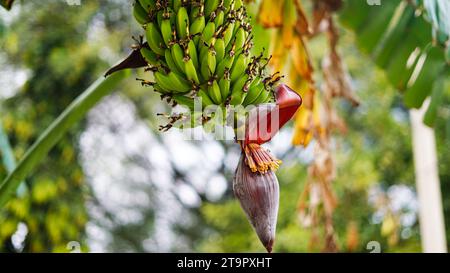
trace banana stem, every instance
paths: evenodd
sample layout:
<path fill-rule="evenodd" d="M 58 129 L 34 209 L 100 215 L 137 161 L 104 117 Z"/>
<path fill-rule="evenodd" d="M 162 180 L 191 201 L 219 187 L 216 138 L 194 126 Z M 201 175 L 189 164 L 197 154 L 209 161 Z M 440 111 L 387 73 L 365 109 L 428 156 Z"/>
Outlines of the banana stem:
<path fill-rule="evenodd" d="M 101 78 L 96 81 L 75 100 L 66 109 L 47 129 L 30 148 L 26 153 L 24 157 L 17 166 L 0 185 L 0 210 L 14 194 L 21 181 L 25 179 L 44 158 L 48 153 L 71 127 L 83 118 L 89 110 L 93 107 L 104 97 L 112 92 L 119 83 L 129 75 L 129 71 L 120 71 L 106 78 Z"/>

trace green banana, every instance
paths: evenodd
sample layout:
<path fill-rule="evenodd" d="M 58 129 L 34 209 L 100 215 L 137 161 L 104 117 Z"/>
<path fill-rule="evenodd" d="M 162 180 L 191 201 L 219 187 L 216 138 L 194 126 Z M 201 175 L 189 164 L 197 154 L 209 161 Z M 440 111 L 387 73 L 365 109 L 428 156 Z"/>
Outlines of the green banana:
<path fill-rule="evenodd" d="M 264 90 L 265 89 L 264 84 L 260 83 L 256 85 L 251 86 L 246 97 L 243 103 L 245 106 L 253 104 L 258 98 Z"/>
<path fill-rule="evenodd" d="M 139 2 L 136 2 L 134 5 L 133 10 L 133 14 L 136 20 L 139 24 L 143 25 L 147 24 L 150 20 L 148 12 L 143 8 Z"/>
<path fill-rule="evenodd" d="M 208 96 L 207 92 L 206 92 L 202 89 L 200 89 L 198 93 L 198 95 L 202 100 L 202 106 L 205 107 L 206 107 L 210 105 L 214 105 L 214 103 L 210 97 Z"/>
<path fill-rule="evenodd" d="M 173 72 L 171 72 L 167 75 L 162 74 L 164 73 L 159 72 L 155 72 L 154 75 L 156 81 L 158 85 L 167 90 L 175 92 L 179 92 L 183 93 L 186 92 L 191 91 L 191 87 L 187 81 L 185 80 L 180 76 Z"/>
<path fill-rule="evenodd" d="M 252 104 L 257 105 L 257 104 L 266 103 L 270 101 L 272 93 L 264 88 L 261 93 L 258 97 Z"/>
<path fill-rule="evenodd" d="M 201 34 L 205 28 L 206 24 L 205 19 L 202 15 L 201 17 L 195 18 L 192 23 L 190 27 L 190 34 L 193 35 Z"/>
<path fill-rule="evenodd" d="M 214 22 L 216 26 L 220 26 L 223 25 L 225 18 L 225 12 L 223 10 L 219 10 L 217 11 L 216 12 L 216 19 L 215 17 Z"/>
<path fill-rule="evenodd" d="M 180 7 L 177 14 L 177 32 L 179 36 L 180 39 L 185 39 L 189 34 L 189 17 L 187 11 L 188 10 L 184 7 Z"/>
<path fill-rule="evenodd" d="M 238 79 L 242 78 L 242 76 L 245 72 L 247 68 L 248 62 L 247 58 L 246 57 L 243 53 L 239 55 L 235 61 L 231 70 L 231 79 L 232 83 L 236 82 Z"/>
<path fill-rule="evenodd" d="M 218 7 L 220 3 L 220 0 L 206 0 L 205 7 L 205 14 L 206 18 L 210 18 L 212 12 L 216 10 Z"/>
<path fill-rule="evenodd" d="M 200 81 L 197 73 L 197 69 L 196 69 L 193 61 L 191 57 L 189 60 L 185 61 L 185 72 L 188 80 L 189 80 L 197 84 L 198 85 L 200 85 Z"/>
<path fill-rule="evenodd" d="M 192 98 L 187 97 L 183 95 L 175 95 L 171 97 L 177 104 L 182 105 L 187 107 L 192 111 L 194 111 L 195 105 L 195 100 Z"/>
<path fill-rule="evenodd" d="M 208 94 L 215 104 L 218 105 L 222 104 L 223 101 L 220 88 L 219 85 L 215 79 L 210 86 L 208 88 Z"/>
<path fill-rule="evenodd" d="M 159 60 L 157 54 L 156 54 L 150 49 L 146 47 L 144 47 L 140 49 L 141 54 L 147 62 L 148 63 L 153 66 L 155 66 L 159 64 Z"/>
<path fill-rule="evenodd" d="M 219 86 L 221 94 L 223 100 L 226 101 L 230 94 L 231 81 L 228 79 L 224 77 L 225 78 L 221 78 L 221 79 L 219 82 Z"/>
<path fill-rule="evenodd" d="M 233 39 L 235 24 L 234 22 L 229 22 L 224 32 L 223 37 L 225 44 L 226 47 L 228 47 L 228 46 L 232 40 Z"/>
<path fill-rule="evenodd" d="M 159 55 L 163 56 L 165 52 L 164 51 L 163 47 L 164 43 L 162 36 L 157 27 L 153 22 L 150 22 L 147 26 L 146 35 L 148 43 L 151 49 L 154 52 Z"/>
<path fill-rule="evenodd" d="M 184 52 L 182 48 L 179 44 L 174 44 L 171 49 L 172 56 L 174 61 L 180 70 L 185 73 L 184 54 Z"/>
<path fill-rule="evenodd" d="M 192 60 L 196 69 L 200 68 L 199 67 L 199 62 L 198 58 L 197 49 L 194 41 L 192 40 L 191 40 L 188 45 L 187 55 L 189 55 L 189 56 Z"/>
<path fill-rule="evenodd" d="M 183 74 L 183 72 L 178 66 L 175 62 L 172 55 L 171 50 L 167 49 L 165 51 L 165 60 L 167 65 L 170 70 L 171 71 L 172 71 L 179 74 Z"/>
<path fill-rule="evenodd" d="M 216 54 L 216 59 L 217 63 L 220 63 L 223 59 L 225 56 L 225 50 L 226 50 L 225 46 L 225 42 L 224 40 L 219 38 L 215 42 L 214 47 Z"/>
<path fill-rule="evenodd" d="M 156 7 L 156 3 L 155 0 L 138 0 L 138 1 L 145 11 L 148 12 Z"/>
<path fill-rule="evenodd" d="M 170 43 L 173 39 L 173 34 L 172 27 L 170 19 L 164 19 L 161 24 L 161 31 L 164 42 L 168 48 L 170 45 Z"/>
<path fill-rule="evenodd" d="M 217 76 L 220 78 L 224 77 L 227 70 L 230 71 L 233 66 L 234 61 L 236 56 L 228 54 L 218 65 L 216 71 Z"/>
<path fill-rule="evenodd" d="M 182 5 L 182 2 L 184 1 L 180 0 L 173 0 L 173 8 L 175 12 L 178 12 Z"/>
<path fill-rule="evenodd" d="M 235 44 L 236 48 L 243 48 L 247 38 L 247 36 L 245 31 L 241 26 L 237 31 L 235 35 Z"/>
<path fill-rule="evenodd" d="M 216 59 L 215 55 L 216 55 L 215 51 L 213 49 L 209 49 L 205 55 L 202 60 L 201 69 L 201 74 L 204 79 L 208 79 L 212 77 L 214 75 L 216 68 Z"/>
<path fill-rule="evenodd" d="M 153 89 L 154 91 L 164 95 L 168 95 L 172 93 L 170 91 L 163 88 L 158 84 L 156 83 L 153 84 Z"/>
<path fill-rule="evenodd" d="M 208 22 L 208 23 L 205 27 L 202 34 L 203 41 L 207 42 L 208 41 L 209 41 L 214 37 L 216 29 L 216 26 L 214 22 Z"/>
<path fill-rule="evenodd" d="M 237 82 L 233 84 L 232 89 L 231 99 L 230 103 L 235 106 L 238 105 L 242 104 L 247 94 L 249 85 L 251 84 L 249 81 L 249 77 L 250 76 L 246 75 L 237 80 Z"/>

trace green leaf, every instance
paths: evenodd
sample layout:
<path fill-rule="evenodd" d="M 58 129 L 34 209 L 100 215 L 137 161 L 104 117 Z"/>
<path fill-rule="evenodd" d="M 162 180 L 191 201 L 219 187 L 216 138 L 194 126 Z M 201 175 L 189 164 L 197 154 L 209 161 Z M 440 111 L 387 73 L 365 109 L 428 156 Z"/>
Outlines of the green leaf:
<path fill-rule="evenodd" d="M 446 0 L 424 0 L 423 4 L 427 13 L 427 16 L 431 23 L 434 29 L 433 34 L 435 40 L 442 46 L 446 47 L 450 37 L 450 1 Z"/>
<path fill-rule="evenodd" d="M 344 8 L 340 13 L 340 21 L 355 32 L 358 46 L 364 52 L 370 55 L 376 64 L 386 72 L 387 77 L 393 86 L 405 93 L 405 104 L 409 107 L 420 107 L 430 94 L 437 76 L 449 67 L 450 50 L 441 46 L 435 42 L 441 39 L 437 34 L 436 29 L 448 38 L 450 19 L 450 0 L 424 0 L 422 5 L 418 5 L 418 1 L 395 0 L 391 1 L 385 1 L 379 6 L 373 6 L 367 5 L 366 1 L 356 0 L 346 0 Z"/>
<path fill-rule="evenodd" d="M 398 47 L 401 43 L 409 24 L 413 22 L 414 8 L 405 2 L 401 2 L 396 9 L 387 27 L 384 32 L 383 36 L 380 41 L 376 46 L 372 54 L 373 57 L 377 65 L 383 68 L 387 66 L 391 56 L 394 56 Z"/>
<path fill-rule="evenodd" d="M 359 33 L 358 42 L 358 46 L 365 52 L 370 54 L 375 48 L 386 34 L 386 30 L 389 26 L 391 20 L 380 20 L 380 18 L 391 18 L 394 16 L 397 7 L 400 1 L 398 0 L 393 0 L 385 3 L 383 7 L 378 9 L 374 7 L 370 8 L 371 12 L 363 28 L 360 29 Z"/>
<path fill-rule="evenodd" d="M 26 153 L 24 157 L 19 163 L 12 173 L 0 184 L 0 208 L 4 206 L 7 201 L 11 198 L 22 180 L 24 180 L 45 157 L 48 153 L 68 130 L 85 116 L 87 112 L 99 102 L 102 98 L 111 93 L 122 80 L 129 74 L 129 69 L 115 73 L 107 78 L 100 78 L 85 91 L 70 105 L 66 109 L 50 126 L 38 139 Z"/>
<path fill-rule="evenodd" d="M 437 76 L 441 74 L 446 67 L 445 58 L 443 52 L 440 48 L 432 47 L 427 51 L 420 56 L 414 71 L 408 83 L 408 84 L 404 99 L 405 103 L 408 107 L 415 108 L 420 108 L 425 100 L 431 93 L 433 86 Z"/>
<path fill-rule="evenodd" d="M 447 91 L 449 87 L 448 82 L 449 77 L 450 79 L 450 70 L 447 70 L 439 76 L 434 85 L 432 92 L 430 104 L 424 118 L 424 123 L 432 128 L 434 125 L 438 114 L 438 110 L 442 102 L 443 97 L 445 89 Z"/>

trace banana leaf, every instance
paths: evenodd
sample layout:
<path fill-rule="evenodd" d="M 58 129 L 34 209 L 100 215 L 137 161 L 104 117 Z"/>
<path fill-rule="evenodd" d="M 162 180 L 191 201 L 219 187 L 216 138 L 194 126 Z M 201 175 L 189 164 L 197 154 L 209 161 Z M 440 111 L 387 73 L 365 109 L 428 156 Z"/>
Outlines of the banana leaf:
<path fill-rule="evenodd" d="M 358 46 L 362 51 L 370 56 L 376 64 L 386 72 L 387 77 L 393 86 L 403 93 L 405 105 L 411 108 L 420 108 L 428 97 L 431 101 L 428 112 L 424 121 L 427 125 L 432 126 L 437 116 L 437 110 L 440 106 L 443 94 L 447 85 L 441 82 L 449 81 L 450 67 L 450 0 L 417 0 L 413 1 L 401 0 L 394 0 L 384 1 L 378 6 L 368 5 L 366 1 L 356 0 L 345 0 L 344 6 L 339 15 L 341 23 L 355 32 Z"/>

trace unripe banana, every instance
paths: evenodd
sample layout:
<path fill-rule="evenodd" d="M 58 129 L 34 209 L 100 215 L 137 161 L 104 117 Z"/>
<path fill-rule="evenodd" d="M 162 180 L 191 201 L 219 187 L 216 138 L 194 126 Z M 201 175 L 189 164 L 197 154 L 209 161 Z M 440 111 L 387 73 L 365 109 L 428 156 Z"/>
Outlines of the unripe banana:
<path fill-rule="evenodd" d="M 220 26 L 223 25 L 225 18 L 225 14 L 223 10 L 220 10 L 216 11 L 216 18 L 214 20 L 216 26 Z"/>
<path fill-rule="evenodd" d="M 175 95 L 171 97 L 173 98 L 173 99 L 177 104 L 182 105 L 187 107 L 192 111 L 194 111 L 195 105 L 195 100 L 192 98 L 187 97 L 183 95 Z"/>
<path fill-rule="evenodd" d="M 230 23 L 226 26 L 226 30 L 224 32 L 223 37 L 224 35 L 225 46 L 228 47 L 228 46 L 232 40 L 234 32 L 235 24 L 234 22 L 228 22 Z"/>
<path fill-rule="evenodd" d="M 219 81 L 219 85 L 221 94 L 223 100 L 226 101 L 230 94 L 231 80 L 228 79 L 224 77 Z"/>
<path fill-rule="evenodd" d="M 138 1 L 142 7 L 143 7 L 146 12 L 148 12 L 153 9 L 155 8 L 156 4 L 155 0 L 138 0 Z"/>
<path fill-rule="evenodd" d="M 182 47 L 178 44 L 174 44 L 171 49 L 172 56 L 174 61 L 180 70 L 185 73 L 184 54 Z"/>
<path fill-rule="evenodd" d="M 235 35 L 235 44 L 236 48 L 243 48 L 247 38 L 247 34 L 245 30 L 241 27 L 237 30 L 237 31 Z"/>
<path fill-rule="evenodd" d="M 153 85 L 153 89 L 154 91 L 159 93 L 162 94 L 167 95 L 171 94 L 171 91 L 168 90 L 161 87 L 159 84 L 155 83 Z"/>
<path fill-rule="evenodd" d="M 215 79 L 210 86 L 208 88 L 208 94 L 215 104 L 218 105 L 222 104 L 223 101 L 220 88 L 219 85 Z"/>
<path fill-rule="evenodd" d="M 223 59 L 225 56 L 225 42 L 224 40 L 219 38 L 215 42 L 214 47 L 216 54 L 216 59 L 217 63 L 220 63 Z"/>
<path fill-rule="evenodd" d="M 201 69 L 201 74 L 204 79 L 208 80 L 214 75 L 216 68 L 216 59 L 215 55 L 216 55 L 215 51 L 213 49 L 209 49 L 205 55 L 202 60 Z"/>
<path fill-rule="evenodd" d="M 224 77 L 226 71 L 231 71 L 232 66 L 233 68 L 234 59 L 235 61 L 235 56 L 233 55 L 227 55 L 219 64 L 217 67 L 216 72 L 217 76 L 220 78 Z"/>
<path fill-rule="evenodd" d="M 237 80 L 237 82 L 233 84 L 230 104 L 235 106 L 237 105 L 241 105 L 243 102 L 247 94 L 249 86 L 251 83 L 248 75 L 246 75 Z"/>
<path fill-rule="evenodd" d="M 218 7 L 220 3 L 220 0 L 206 0 L 205 7 L 205 16 L 206 18 L 210 18 L 212 12 L 216 10 Z"/>
<path fill-rule="evenodd" d="M 180 7 L 177 14 L 177 32 L 180 39 L 184 39 L 188 36 L 189 28 L 189 17 L 187 11 L 188 10 L 184 7 Z"/>
<path fill-rule="evenodd" d="M 245 72 L 247 68 L 248 62 L 247 57 L 244 55 L 246 54 L 240 54 L 235 61 L 231 70 L 231 79 L 232 83 L 236 82 L 238 79 L 242 78 L 242 76 Z"/>
<path fill-rule="evenodd" d="M 200 82 L 199 77 L 197 73 L 197 70 L 192 59 L 190 58 L 189 60 L 185 61 L 185 72 L 188 80 L 189 80 L 197 84 L 198 85 L 200 85 Z"/>
<path fill-rule="evenodd" d="M 139 2 L 135 2 L 133 9 L 133 14 L 136 20 L 139 24 L 143 25 L 147 24 L 150 20 L 148 12 L 143 8 Z"/>
<path fill-rule="evenodd" d="M 245 106 L 250 105 L 257 100 L 260 95 L 264 90 L 265 88 L 263 83 L 258 83 L 260 84 L 253 85 L 251 86 L 245 99 L 243 103 Z"/>
<path fill-rule="evenodd" d="M 146 47 L 142 47 L 140 51 L 141 54 L 147 62 L 149 64 L 153 66 L 155 66 L 159 64 L 159 60 L 157 54 L 156 54 L 150 49 Z"/>
<path fill-rule="evenodd" d="M 196 69 L 200 68 L 199 67 L 199 62 L 198 58 L 197 49 L 194 41 L 192 40 L 191 40 L 188 45 L 187 55 L 191 58 Z"/>
<path fill-rule="evenodd" d="M 155 72 L 154 75 L 156 81 L 158 85 L 167 90 L 170 90 L 176 92 L 180 92 L 182 93 L 190 91 L 191 89 L 190 85 L 183 79 L 175 73 L 171 72 L 167 75 L 165 75 L 160 72 Z"/>
<path fill-rule="evenodd" d="M 168 48 L 170 45 L 170 43 L 173 39 L 173 34 L 172 27 L 170 19 L 164 19 L 161 24 L 161 31 L 164 42 Z"/>
<path fill-rule="evenodd" d="M 202 88 L 200 91 L 199 89 L 198 95 L 202 100 L 202 106 L 205 107 L 212 105 L 214 105 L 214 103 L 208 95 L 207 92 L 205 92 Z"/>
<path fill-rule="evenodd" d="M 173 0 L 173 10 L 176 12 L 178 12 L 182 5 L 182 2 L 184 1 L 180 0 Z"/>
<path fill-rule="evenodd" d="M 188 92 L 192 90 L 192 85 L 185 79 L 181 76 L 175 72 L 171 72 L 168 74 L 169 80 L 171 80 L 172 85 L 176 87 L 176 91 L 183 92 Z"/>
<path fill-rule="evenodd" d="M 237 10 L 243 6 L 243 1 L 241 0 L 237 0 L 233 1 L 235 2 L 235 7 L 233 7 Z"/>
<path fill-rule="evenodd" d="M 175 62 L 172 56 L 171 50 L 167 49 L 165 51 L 165 60 L 167 65 L 170 70 L 179 74 L 183 74 L 183 72 L 178 66 Z"/>
<path fill-rule="evenodd" d="M 148 43 L 151 49 L 154 52 L 159 55 L 163 56 L 165 52 L 164 51 L 163 46 L 164 42 L 162 37 L 156 25 L 153 22 L 149 22 L 147 26 L 146 35 Z"/>
<path fill-rule="evenodd" d="M 202 34 L 203 41 L 207 42 L 211 40 L 214 36 L 216 30 L 216 26 L 214 22 L 209 22 L 205 27 Z"/>
<path fill-rule="evenodd" d="M 202 16 L 194 19 L 190 27 L 190 34 L 192 35 L 196 35 L 202 33 L 205 28 L 206 24 L 205 22 L 205 18 L 206 17 Z"/>
<path fill-rule="evenodd" d="M 251 103 L 256 105 L 258 104 L 265 103 L 266 103 L 270 101 L 272 93 L 264 88 L 256 100 Z"/>

